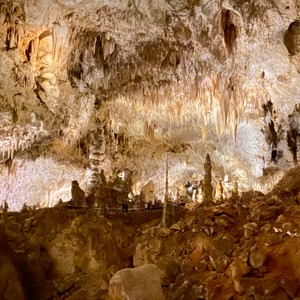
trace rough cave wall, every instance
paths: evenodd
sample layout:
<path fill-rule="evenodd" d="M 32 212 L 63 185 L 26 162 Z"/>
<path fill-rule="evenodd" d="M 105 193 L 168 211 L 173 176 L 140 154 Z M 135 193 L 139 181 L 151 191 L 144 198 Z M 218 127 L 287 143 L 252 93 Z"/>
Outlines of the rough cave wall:
<path fill-rule="evenodd" d="M 296 1 L 216 1 L 102 1 L 90 1 L 84 4 L 79 1 L 21 1 L 0 1 L 0 60 L 1 64 L 0 95 L 0 157 L 2 165 L 0 203 L 7 198 L 14 208 L 27 198 L 33 203 L 41 202 L 40 196 L 31 192 L 41 177 L 49 178 L 52 169 L 63 169 L 61 193 L 55 195 L 67 200 L 66 191 L 72 179 L 77 179 L 85 187 L 90 176 L 88 156 L 90 136 L 97 128 L 99 121 L 109 128 L 108 135 L 125 135 L 129 141 L 127 151 L 119 151 L 114 138 L 107 138 L 108 145 L 104 151 L 103 166 L 108 177 L 113 166 L 133 168 L 137 187 L 151 179 L 155 181 L 161 194 L 164 185 L 165 151 L 171 152 L 170 181 L 176 191 L 177 179 L 203 173 L 202 166 L 207 151 L 211 153 L 215 178 L 227 174 L 240 182 L 243 189 L 256 188 L 267 191 L 276 179 L 265 185 L 259 178 L 272 166 L 270 162 L 271 145 L 267 137 L 270 120 L 274 121 L 274 130 L 279 133 L 277 147 L 283 154 L 277 165 L 281 171 L 290 168 L 296 160 L 287 137 L 291 127 L 290 117 L 299 101 L 299 81 L 298 26 L 299 10 Z M 271 100 L 276 114 L 264 114 L 263 105 Z M 20 181 L 21 174 L 27 173 L 25 165 L 31 170 L 31 182 Z M 37 159 L 41 165 L 50 166 L 41 173 L 37 172 L 34 164 Z M 45 180 L 39 184 L 40 191 L 49 189 L 49 182 Z M 23 190 L 22 201 L 16 196 Z M 81 174 L 74 176 L 74 168 Z M 9 171 L 14 162 L 14 173 Z"/>

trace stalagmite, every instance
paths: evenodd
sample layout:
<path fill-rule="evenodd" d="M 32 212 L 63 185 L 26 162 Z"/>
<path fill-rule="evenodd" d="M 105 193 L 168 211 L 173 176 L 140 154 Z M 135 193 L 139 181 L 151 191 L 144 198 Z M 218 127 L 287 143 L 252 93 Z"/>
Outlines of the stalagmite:
<path fill-rule="evenodd" d="M 85 194 L 83 190 L 80 187 L 77 181 L 75 180 L 72 181 L 71 189 L 71 193 L 73 204 L 77 206 L 85 206 L 86 204 L 85 198 Z"/>
<path fill-rule="evenodd" d="M 168 184 L 169 186 L 168 179 L 169 181 L 168 176 L 168 154 L 167 152 L 166 163 L 166 174 L 165 181 L 166 179 L 165 184 L 165 194 L 164 199 L 165 203 L 168 203 L 169 201 L 169 191 Z"/>
<path fill-rule="evenodd" d="M 208 153 L 204 164 L 204 169 L 205 173 L 204 177 L 203 196 L 203 202 L 204 204 L 208 204 L 212 201 L 213 197 L 212 192 L 213 194 L 213 189 L 211 183 L 211 178 L 212 180 L 211 173 L 212 167 L 210 157 Z"/>
<path fill-rule="evenodd" d="M 235 197 L 239 197 L 239 194 L 238 185 L 237 181 L 234 181 L 233 190 L 233 196 Z"/>
<path fill-rule="evenodd" d="M 178 214 L 176 210 L 174 205 L 170 202 L 169 195 L 169 190 L 168 165 L 168 154 L 167 152 L 166 165 L 166 174 L 165 191 L 164 204 L 162 216 L 161 223 L 160 222 L 161 227 L 169 227 L 178 221 Z"/>
<path fill-rule="evenodd" d="M 8 205 L 7 201 L 4 201 L 4 205 L 3 210 L 1 216 L 1 223 L 4 225 L 6 225 L 8 220 L 7 214 L 8 210 Z"/>
<path fill-rule="evenodd" d="M 296 147 L 297 151 L 296 155 L 297 163 L 300 164 L 300 136 L 297 136 L 296 141 Z"/>
<path fill-rule="evenodd" d="M 99 183 L 99 175 L 103 166 L 106 157 L 105 155 L 106 145 L 105 140 L 104 127 L 102 124 L 98 124 L 98 126 L 97 130 L 96 130 L 90 134 L 90 145 L 89 150 L 90 148 L 89 159 L 89 164 L 87 177 L 87 188 L 88 186 L 87 192 L 88 194 L 93 193 L 95 188 L 96 188 Z"/>
<path fill-rule="evenodd" d="M 216 194 L 215 199 L 218 201 L 222 201 L 223 199 L 223 188 L 221 180 L 220 179 L 217 183 L 216 190 Z"/>

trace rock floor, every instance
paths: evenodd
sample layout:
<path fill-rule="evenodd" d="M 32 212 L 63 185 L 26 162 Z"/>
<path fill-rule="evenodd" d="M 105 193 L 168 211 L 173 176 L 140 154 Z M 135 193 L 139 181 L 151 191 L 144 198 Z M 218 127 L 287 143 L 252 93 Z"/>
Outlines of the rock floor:
<path fill-rule="evenodd" d="M 154 264 L 161 270 L 161 282 L 165 299 L 300 299 L 299 281 L 300 277 L 299 251 L 300 245 L 300 209 L 297 196 L 291 191 L 284 189 L 284 181 L 268 196 L 258 192 L 248 192 L 237 198 L 204 206 L 190 202 L 180 211 L 180 220 L 168 228 L 160 227 L 161 211 L 122 212 L 105 216 L 99 214 L 97 210 L 85 208 L 58 207 L 36 210 L 28 209 L 19 213 L 14 212 L 2 213 L 0 229 L 1 248 L 0 263 L 0 294 L 6 299 L 69 299 L 118 299 L 108 293 L 110 279 L 118 270 L 140 266 L 146 264 Z M 297 184 L 293 183 L 293 191 L 297 190 Z"/>

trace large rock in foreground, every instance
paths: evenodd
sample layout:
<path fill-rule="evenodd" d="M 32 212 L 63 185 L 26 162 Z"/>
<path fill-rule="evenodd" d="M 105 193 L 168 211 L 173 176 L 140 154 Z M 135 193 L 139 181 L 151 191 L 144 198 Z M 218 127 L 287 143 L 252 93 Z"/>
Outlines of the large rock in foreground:
<path fill-rule="evenodd" d="M 25 300 L 26 298 L 25 292 L 23 288 L 23 284 L 21 279 L 21 275 L 17 269 L 14 263 L 15 259 L 14 255 L 12 251 L 9 247 L 4 236 L 2 224 L 0 224 L 0 283 L 0 299 L 5 299 L 9 300 L 12 299 Z"/>
<path fill-rule="evenodd" d="M 159 269 L 155 265 L 151 264 L 147 264 L 139 267 L 133 268 L 129 268 L 123 269 L 114 274 L 110 281 L 109 286 L 109 290 L 108 294 L 110 300 L 119 300 L 123 299 L 130 300 L 163 300 L 164 298 L 161 286 L 160 273 Z"/>

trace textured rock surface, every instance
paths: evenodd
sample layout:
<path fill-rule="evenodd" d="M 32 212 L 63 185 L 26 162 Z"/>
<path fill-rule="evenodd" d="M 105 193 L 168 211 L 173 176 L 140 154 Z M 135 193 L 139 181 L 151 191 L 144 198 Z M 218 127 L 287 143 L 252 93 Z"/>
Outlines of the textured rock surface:
<path fill-rule="evenodd" d="M 18 269 L 15 255 L 8 245 L 5 234 L 3 230 L 4 228 L 2 224 L 0 224 L 0 238 L 1 244 L 0 242 L 1 248 L 0 263 L 0 294 L 3 299 L 17 299 L 24 300 L 27 298 L 24 289 L 22 281 L 22 277 Z"/>
<path fill-rule="evenodd" d="M 115 300 L 121 299 L 136 300 L 142 299 L 149 300 L 153 300 L 155 299 L 160 300 L 164 299 L 162 288 L 161 286 L 160 273 L 159 269 L 154 265 L 150 264 L 147 264 L 142 266 L 131 269 L 125 269 L 121 270 L 114 274 L 110 281 L 109 286 L 109 290 L 108 294 L 110 299 Z"/>
<path fill-rule="evenodd" d="M 69 204 L 60 204 L 53 208 L 36 209 L 25 205 L 20 212 L 9 212 L 5 208 L 1 214 L 0 235 L 1 259 L 0 290 L 9 297 L 37 300 L 52 299 L 107 299 L 109 294 L 112 299 L 122 299 L 125 293 L 134 299 L 159 299 L 163 296 L 167 299 L 222 299 L 229 298 L 242 299 L 249 298 L 297 299 L 300 294 L 299 290 L 300 270 L 299 259 L 300 233 L 299 220 L 300 210 L 296 202 L 283 205 L 286 200 L 281 194 L 289 192 L 290 176 L 288 175 L 279 184 L 284 190 L 270 196 L 255 192 L 247 193 L 240 198 L 231 198 L 227 201 L 218 201 L 206 205 L 196 204 L 187 208 L 178 206 L 180 220 L 168 228 L 160 228 L 162 210 L 116 211 L 110 208 L 103 214 L 98 208 L 86 207 L 75 207 Z M 252 236 L 244 236 L 245 228 L 252 231 Z M 153 274 L 154 278 L 152 284 L 150 279 Z M 146 269 L 150 266 L 150 275 Z M 154 292 L 160 294 L 151 297 Z"/>
<path fill-rule="evenodd" d="M 299 116 L 297 109 L 299 90 L 298 24 L 299 10 L 297 2 L 286 3 L 280 0 L 264 0 L 256 4 L 250 1 L 120 1 L 90 1 L 83 5 L 83 1 L 25 0 L 8 1 L 2 0 L 0 14 L 0 158 L 3 165 L 0 171 L 1 185 L 1 203 L 8 197 L 10 208 L 19 209 L 26 199 L 17 199 L 20 192 L 29 202 L 38 204 L 45 193 L 30 194 L 36 185 L 45 191 L 45 184 L 37 182 L 40 176 L 35 165 L 35 158 L 54 159 L 58 169 L 64 168 L 63 160 L 71 154 L 73 164 L 84 177 L 77 175 L 70 179 L 71 169 L 62 177 L 61 188 L 50 187 L 50 195 L 55 190 L 58 198 L 68 201 L 65 191 L 72 179 L 91 188 L 100 170 L 104 169 L 106 178 L 110 176 L 114 167 L 129 167 L 134 173 L 134 188 L 137 194 L 150 179 L 154 181 L 157 196 L 162 197 L 165 188 L 163 183 L 165 152 L 169 150 L 169 184 L 171 193 L 175 195 L 179 178 L 190 177 L 194 173 L 204 176 L 202 168 L 205 153 L 210 153 L 213 166 L 213 178 L 224 177 L 226 173 L 232 182 L 236 180 L 241 191 L 253 188 L 267 192 L 281 178 L 283 171 L 289 169 L 299 157 Z M 19 185 L 18 175 L 25 171 L 23 163 L 31 170 L 31 182 Z M 271 159 L 272 146 L 279 153 L 275 163 Z M 8 168 L 11 176 L 5 176 Z"/>

